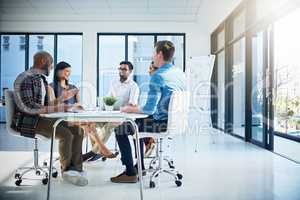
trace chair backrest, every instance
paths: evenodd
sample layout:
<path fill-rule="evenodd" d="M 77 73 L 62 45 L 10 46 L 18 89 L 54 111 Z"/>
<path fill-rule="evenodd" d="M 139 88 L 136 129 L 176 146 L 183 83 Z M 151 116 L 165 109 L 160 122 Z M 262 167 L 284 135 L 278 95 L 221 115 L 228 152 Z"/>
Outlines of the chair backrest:
<path fill-rule="evenodd" d="M 188 115 L 189 109 L 190 93 L 187 91 L 173 91 L 170 100 L 169 104 L 168 117 L 168 131 L 167 129 L 168 134 L 180 134 L 185 132 L 188 127 Z"/>
<path fill-rule="evenodd" d="M 4 95 L 5 95 L 6 114 L 6 128 L 9 133 L 16 135 L 20 135 L 20 133 L 16 131 L 11 128 L 12 121 L 14 114 L 16 106 L 14 99 L 14 96 L 13 91 L 9 90 L 6 90 Z"/>

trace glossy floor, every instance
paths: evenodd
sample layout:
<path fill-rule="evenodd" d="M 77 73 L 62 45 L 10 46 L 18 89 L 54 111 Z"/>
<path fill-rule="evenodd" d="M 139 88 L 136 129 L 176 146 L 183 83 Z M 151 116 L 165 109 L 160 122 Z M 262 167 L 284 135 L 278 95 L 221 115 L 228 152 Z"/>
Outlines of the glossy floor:
<path fill-rule="evenodd" d="M 270 152 L 225 134 L 219 133 L 213 137 L 206 132 L 196 136 L 191 134 L 178 136 L 174 136 L 172 147 L 166 151 L 172 153 L 176 166 L 184 175 L 182 187 L 176 187 L 173 180 L 169 177 L 164 175 L 158 180 L 159 184 L 155 189 L 149 189 L 149 175 L 144 179 L 145 187 L 145 200 L 152 200 L 227 200 L 296 200 L 300 199 L 300 165 L 290 161 Z M 110 199 L 130 200 L 139 199 L 138 184 L 115 184 L 110 182 L 109 178 L 117 174 L 123 170 L 119 159 L 103 161 L 87 163 L 84 166 L 88 174 L 89 181 L 89 185 L 85 187 L 77 187 L 63 182 L 60 177 L 53 181 L 51 193 L 51 199 L 59 200 Z M 46 186 L 43 186 L 39 180 L 34 181 L 24 180 L 23 186 L 17 188 L 14 184 L 13 171 L 16 167 L 30 164 L 32 157 L 32 153 L 27 151 L 32 148 L 32 141 L 7 135 L 2 127 L 1 132 L 1 146 L 0 157 L 1 161 L 0 180 L 0 199 L 18 199 L 39 200 L 46 199 Z M 45 142 L 40 148 L 45 151 L 49 149 L 48 142 Z M 114 141 L 112 137 L 109 145 L 113 147 Z M 47 153 L 43 152 L 41 157 L 47 157 Z M 18 145 L 16 148 L 13 141 Z"/>

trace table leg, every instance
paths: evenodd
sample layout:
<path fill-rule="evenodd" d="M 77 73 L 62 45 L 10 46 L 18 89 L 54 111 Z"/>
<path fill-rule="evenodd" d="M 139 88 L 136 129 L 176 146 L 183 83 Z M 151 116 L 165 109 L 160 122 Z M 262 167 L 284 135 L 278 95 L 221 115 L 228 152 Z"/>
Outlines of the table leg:
<path fill-rule="evenodd" d="M 134 120 L 131 119 L 127 120 L 131 123 L 134 129 L 135 140 L 136 144 L 137 158 L 138 174 L 140 186 L 140 200 L 143 200 L 143 178 L 142 173 L 141 158 L 140 145 L 139 136 L 139 132 L 138 127 Z"/>
<path fill-rule="evenodd" d="M 47 196 L 47 200 L 51 199 L 50 198 L 51 181 L 52 173 L 53 157 L 53 145 L 55 137 L 56 131 L 56 129 L 59 123 L 65 120 L 61 119 L 59 119 L 54 123 L 53 128 L 53 133 L 51 138 L 50 153 L 50 161 L 49 166 L 48 183 Z"/>

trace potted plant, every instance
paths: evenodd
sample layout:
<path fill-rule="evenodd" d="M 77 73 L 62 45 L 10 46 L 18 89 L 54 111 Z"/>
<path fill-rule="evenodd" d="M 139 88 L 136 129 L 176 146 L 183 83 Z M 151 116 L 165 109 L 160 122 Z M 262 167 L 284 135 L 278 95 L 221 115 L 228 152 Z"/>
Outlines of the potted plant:
<path fill-rule="evenodd" d="M 106 112 L 107 111 L 112 111 L 113 109 L 113 105 L 116 103 L 117 99 L 116 97 L 112 96 L 107 96 L 109 97 L 104 97 L 103 99 Z"/>

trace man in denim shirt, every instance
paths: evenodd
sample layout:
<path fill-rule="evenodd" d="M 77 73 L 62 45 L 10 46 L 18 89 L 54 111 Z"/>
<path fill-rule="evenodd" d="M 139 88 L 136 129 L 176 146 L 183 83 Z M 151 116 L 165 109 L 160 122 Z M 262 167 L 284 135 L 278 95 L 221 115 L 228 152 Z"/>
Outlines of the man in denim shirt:
<path fill-rule="evenodd" d="M 169 41 L 160 41 L 156 43 L 153 57 L 154 65 L 158 67 L 158 68 L 151 77 L 149 87 L 148 97 L 145 105 L 140 107 L 138 106 L 126 106 L 120 109 L 124 112 L 133 113 L 143 113 L 149 115 L 149 117 L 144 119 L 137 119 L 136 121 L 139 131 L 144 132 L 164 132 L 167 128 L 169 102 L 173 91 L 186 91 L 186 81 L 184 73 L 179 69 L 172 65 L 172 62 L 175 50 L 174 44 Z M 132 153 L 128 135 L 133 135 L 133 127 L 128 123 L 124 123 L 115 129 L 116 137 L 120 150 L 122 163 L 126 166 L 126 170 L 118 176 L 111 178 L 111 181 L 117 183 L 134 183 L 138 181 L 136 166 L 133 165 Z M 145 170 L 143 158 L 144 153 L 143 150 L 143 144 L 141 144 L 142 169 Z"/>

